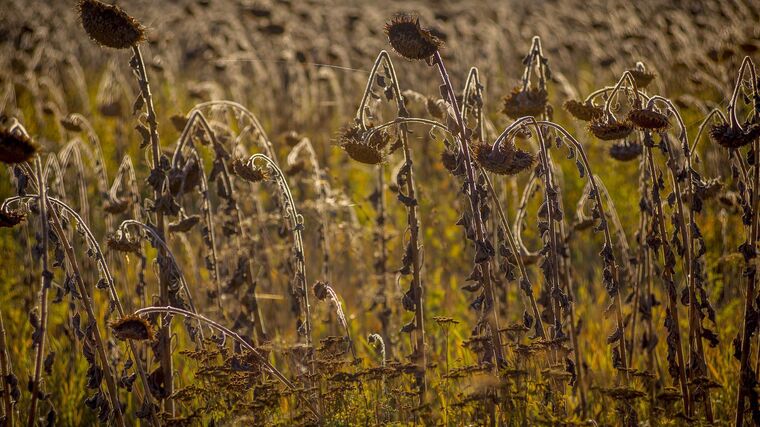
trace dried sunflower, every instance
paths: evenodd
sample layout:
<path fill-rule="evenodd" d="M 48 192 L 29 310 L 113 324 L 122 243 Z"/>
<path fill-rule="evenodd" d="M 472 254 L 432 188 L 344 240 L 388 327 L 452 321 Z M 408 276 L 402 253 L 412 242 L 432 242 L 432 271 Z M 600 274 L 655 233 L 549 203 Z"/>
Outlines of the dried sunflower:
<path fill-rule="evenodd" d="M 329 297 L 329 293 L 327 287 L 325 283 L 321 281 L 317 281 L 313 286 L 313 290 L 314 294 L 318 300 L 322 301 Z"/>
<path fill-rule="evenodd" d="M 105 201 L 103 206 L 103 210 L 108 213 L 113 215 L 120 214 L 126 211 L 129 207 L 131 203 L 130 199 L 124 198 L 115 198 L 109 196 Z"/>
<path fill-rule="evenodd" d="M 83 129 L 79 121 L 74 117 L 68 116 L 60 119 L 60 123 L 67 131 L 74 132 L 81 132 Z"/>
<path fill-rule="evenodd" d="M 148 321 L 136 315 L 128 315 L 111 323 L 110 326 L 116 338 L 123 341 L 128 339 L 141 341 L 145 340 L 152 341 L 154 338 L 154 334 L 151 326 Z"/>
<path fill-rule="evenodd" d="M 563 106 L 573 117 L 585 121 L 590 121 L 603 115 L 603 109 L 594 105 L 590 102 L 581 102 L 573 99 L 564 102 Z"/>
<path fill-rule="evenodd" d="M 127 253 L 134 253 L 139 254 L 141 249 L 141 244 L 139 239 L 131 239 L 126 235 L 120 232 L 115 233 L 111 234 L 107 237 L 107 245 L 109 249 L 120 252 Z"/>
<path fill-rule="evenodd" d="M 513 119 L 517 119 L 526 116 L 539 116 L 545 112 L 548 97 L 546 89 L 531 88 L 524 90 L 515 87 L 511 93 L 503 99 L 503 106 L 502 113 Z"/>
<path fill-rule="evenodd" d="M 367 164 L 378 164 L 384 162 L 389 153 L 386 149 L 390 141 L 390 135 L 384 130 L 374 131 L 367 139 L 367 132 L 372 132 L 371 127 L 364 132 L 358 124 L 342 129 L 339 139 L 341 148 L 348 153 L 351 158 L 359 162 Z"/>
<path fill-rule="evenodd" d="M 259 182 L 269 180 L 271 177 L 271 173 L 266 169 L 254 166 L 244 162 L 239 158 L 233 160 L 231 164 L 233 173 L 244 180 L 251 182 Z"/>
<path fill-rule="evenodd" d="M 516 148 L 512 142 L 508 144 L 502 144 L 495 150 L 490 144 L 477 144 L 473 145 L 473 151 L 475 155 L 475 159 L 482 168 L 490 172 L 500 175 L 514 175 L 527 169 L 533 164 L 535 157 L 533 154 Z"/>
<path fill-rule="evenodd" d="M 447 113 L 447 105 L 443 99 L 428 98 L 426 100 L 426 108 L 429 114 L 433 117 L 437 119 L 442 120 L 446 117 Z"/>
<path fill-rule="evenodd" d="M 620 161 L 630 161 L 635 159 L 643 153 L 643 147 L 639 142 L 623 140 L 613 143 L 609 150 L 609 155 L 614 159 Z"/>
<path fill-rule="evenodd" d="M 623 139 L 629 135 L 633 130 L 633 126 L 630 121 L 626 120 L 622 121 L 618 121 L 613 118 L 606 120 L 602 118 L 595 118 L 589 125 L 589 129 L 598 139 L 605 140 L 616 140 Z"/>
<path fill-rule="evenodd" d="M 107 4 L 97 0 L 81 0 L 78 5 L 79 15 L 83 27 L 91 39 L 103 46 L 118 49 L 130 48 L 145 40 L 145 29 L 140 23 L 117 6 Z"/>
<path fill-rule="evenodd" d="M 2 128 L 0 131 L 0 162 L 8 164 L 16 164 L 28 161 L 34 156 L 38 149 L 35 143 L 26 135 L 20 132 L 13 132 L 8 129 Z"/>
<path fill-rule="evenodd" d="M 670 126 L 668 118 L 666 115 L 656 111 L 648 109 L 634 108 L 629 111 L 627 117 L 629 121 L 639 128 L 644 129 L 659 131 L 666 129 Z"/>
<path fill-rule="evenodd" d="M 464 171 L 462 167 L 460 167 L 461 163 L 460 164 L 458 153 L 450 148 L 446 148 L 441 154 L 441 161 L 444 166 L 452 175 L 457 176 L 463 175 Z"/>
<path fill-rule="evenodd" d="M 11 210 L 11 211 L 0 210 L 0 228 L 10 228 L 15 226 L 21 223 L 26 219 L 26 215 L 24 212 Z"/>
<path fill-rule="evenodd" d="M 655 74 L 647 71 L 636 68 L 627 70 L 633 78 L 636 84 L 639 89 L 644 88 L 650 84 L 656 76 Z"/>
<path fill-rule="evenodd" d="M 385 32 L 394 51 L 403 57 L 410 60 L 421 60 L 429 58 L 434 54 L 442 47 L 443 43 L 438 37 L 434 36 L 429 29 L 421 27 L 419 23 L 419 18 L 406 15 L 400 15 L 393 18 L 390 23 L 385 24 Z"/>
<path fill-rule="evenodd" d="M 749 125 L 744 129 L 742 129 L 738 126 L 733 126 L 727 123 L 720 124 L 711 126 L 710 131 L 710 137 L 718 144 L 727 149 L 736 149 L 748 145 L 760 136 L 760 125 L 756 124 Z"/>

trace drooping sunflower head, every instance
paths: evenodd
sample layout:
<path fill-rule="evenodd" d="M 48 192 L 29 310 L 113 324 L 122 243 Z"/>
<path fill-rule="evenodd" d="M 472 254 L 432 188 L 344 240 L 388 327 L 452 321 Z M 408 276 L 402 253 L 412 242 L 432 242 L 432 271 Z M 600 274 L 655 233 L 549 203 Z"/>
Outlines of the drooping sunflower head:
<path fill-rule="evenodd" d="M 38 149 L 37 145 L 23 132 L 15 132 L 4 128 L 0 128 L 0 162 L 8 164 L 16 164 L 28 161 L 34 156 Z"/>
<path fill-rule="evenodd" d="M 510 94 L 503 99 L 503 106 L 502 113 L 512 119 L 517 119 L 526 116 L 539 116 L 545 112 L 548 97 L 546 89 L 530 88 L 523 90 L 519 88 L 515 88 Z"/>
<path fill-rule="evenodd" d="M 598 139 L 608 141 L 617 140 L 626 138 L 633 130 L 633 126 L 630 121 L 626 120 L 619 121 L 610 117 L 606 118 L 600 117 L 591 121 L 589 125 L 589 129 Z"/>
<path fill-rule="evenodd" d="M 23 222 L 26 218 L 26 213 L 22 211 L 18 210 L 6 210 L 8 211 L 4 210 L 0 210 L 0 228 L 11 228 Z"/>
<path fill-rule="evenodd" d="M 628 112 L 628 120 L 636 126 L 642 129 L 660 131 L 668 128 L 670 125 L 668 118 L 665 114 L 650 109 L 634 108 Z"/>
<path fill-rule="evenodd" d="M 642 154 L 643 150 L 642 144 L 635 141 L 630 141 L 624 140 L 613 143 L 610 147 L 609 154 L 613 159 L 624 162 L 633 160 Z"/>
<path fill-rule="evenodd" d="M 91 39 L 102 46 L 118 49 L 126 49 L 137 45 L 145 39 L 145 29 L 137 20 L 129 15 L 118 6 L 106 4 L 98 0 L 80 0 L 78 4 L 79 17 L 83 27 Z"/>
<path fill-rule="evenodd" d="M 418 17 L 403 14 L 393 17 L 391 21 L 385 25 L 385 31 L 392 49 L 403 57 L 409 60 L 421 60 L 429 58 L 442 47 L 443 42 L 428 29 L 421 26 Z"/>
<path fill-rule="evenodd" d="M 387 149 L 390 142 L 390 134 L 383 129 L 373 131 L 371 127 L 365 131 L 358 125 L 352 125 L 343 129 L 339 136 L 339 145 L 351 158 L 359 162 L 372 165 L 379 164 L 385 161 L 389 153 Z"/>
<path fill-rule="evenodd" d="M 488 144 L 477 144 L 473 145 L 473 152 L 478 163 L 483 169 L 498 175 L 514 175 L 526 170 L 532 166 L 535 160 L 535 156 L 533 154 L 515 147 L 513 142 L 501 144 L 495 148 Z"/>
<path fill-rule="evenodd" d="M 580 120 L 587 121 L 587 122 L 602 116 L 604 112 L 602 108 L 594 105 L 590 102 L 583 102 L 572 99 L 566 101 L 563 105 L 565 110 L 569 112 L 574 117 Z"/>
<path fill-rule="evenodd" d="M 642 68 L 633 68 L 628 70 L 633 78 L 636 84 L 639 89 L 645 88 L 647 86 L 653 81 L 656 76 L 654 73 L 649 72 Z"/>
<path fill-rule="evenodd" d="M 150 323 L 146 320 L 136 315 L 128 315 L 111 323 L 110 326 L 116 338 L 123 341 L 128 339 L 132 340 L 143 341 L 147 340 L 151 342 L 154 338 L 154 334 Z"/>
<path fill-rule="evenodd" d="M 724 123 L 711 126 L 709 134 L 712 140 L 723 147 L 729 149 L 737 149 L 752 143 L 755 139 L 760 137 L 760 125 L 756 124 L 747 125 L 744 130 L 737 126 L 733 126 L 727 123 Z"/>

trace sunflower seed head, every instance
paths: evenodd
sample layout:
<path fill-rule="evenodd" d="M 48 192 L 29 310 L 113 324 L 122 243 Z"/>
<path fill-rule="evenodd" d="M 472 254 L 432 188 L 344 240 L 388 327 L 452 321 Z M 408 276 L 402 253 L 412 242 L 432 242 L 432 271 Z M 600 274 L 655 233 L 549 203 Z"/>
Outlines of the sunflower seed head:
<path fill-rule="evenodd" d="M 139 22 L 117 6 L 104 3 L 98 0 L 81 0 L 78 5 L 79 16 L 82 26 L 93 41 L 102 46 L 118 49 L 126 49 L 137 45 L 145 39 L 145 29 Z"/>
<path fill-rule="evenodd" d="M 429 58 L 442 47 L 443 43 L 440 39 L 432 34 L 430 30 L 420 26 L 418 17 L 406 15 L 398 15 L 385 25 L 385 31 L 392 49 L 403 57 L 409 60 L 421 60 Z"/>

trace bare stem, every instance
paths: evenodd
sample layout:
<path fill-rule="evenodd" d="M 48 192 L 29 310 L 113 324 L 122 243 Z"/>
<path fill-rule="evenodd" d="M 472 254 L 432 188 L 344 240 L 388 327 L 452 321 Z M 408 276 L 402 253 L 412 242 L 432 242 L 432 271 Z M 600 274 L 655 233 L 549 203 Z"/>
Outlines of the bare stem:
<path fill-rule="evenodd" d="M 457 129 L 460 154 L 462 155 L 466 176 L 466 183 L 476 236 L 476 245 L 486 247 L 485 228 L 480 209 L 480 204 L 477 186 L 469 144 L 469 137 L 466 133 L 462 113 L 458 105 L 455 92 L 442 58 L 437 50 L 433 56 L 433 63 L 437 68 L 447 94 L 448 100 L 453 108 L 458 129 Z M 483 305 L 484 317 L 489 326 L 492 339 L 495 357 L 497 363 L 493 366 L 498 366 L 505 361 L 499 328 L 499 324 L 495 308 L 494 288 L 491 278 L 490 264 L 487 260 L 479 264 L 484 287 L 485 299 Z"/>
<path fill-rule="evenodd" d="M 117 425 L 125 426 L 122 410 L 113 370 L 110 366 L 106 352 L 106 348 L 98 325 L 95 311 L 93 307 L 93 302 L 83 281 L 82 276 L 73 247 L 68 239 L 59 219 L 58 213 L 54 209 L 50 209 L 53 230 L 60 240 L 64 250 L 66 258 L 73 274 L 82 301 L 92 326 L 93 341 L 101 363 L 101 367 L 105 378 L 112 409 L 116 420 Z"/>
<path fill-rule="evenodd" d="M 11 399 L 12 387 L 9 381 L 11 370 L 11 365 L 9 356 L 7 350 L 6 334 L 3 322 L 2 312 L 0 309 L 0 372 L 3 388 L 2 388 L 5 419 L 6 424 L 10 426 L 14 425 L 14 412 L 13 403 Z"/>
<path fill-rule="evenodd" d="M 157 121 L 157 117 L 154 108 L 147 73 L 139 46 L 138 44 L 132 47 L 134 55 L 130 63 L 137 75 L 137 80 L 145 106 L 147 115 L 146 119 L 149 129 L 152 159 L 152 173 L 159 173 L 161 166 L 161 155 Z M 165 391 L 167 396 L 171 396 L 174 390 L 173 383 L 173 367 L 171 343 L 171 324 L 162 324 L 159 331 L 161 368 L 164 374 Z M 164 274 L 159 274 L 159 304 L 168 305 L 169 297 L 169 285 Z M 166 222 L 162 212 L 156 212 L 157 233 L 162 240 L 166 234 Z M 174 413 L 174 402 L 170 397 L 164 400 L 164 408 L 172 417 Z M 155 201 L 161 197 L 161 188 L 154 188 L 154 195 Z M 159 249 L 160 256 L 164 256 L 163 249 Z"/>
<path fill-rule="evenodd" d="M 42 242 L 41 255 L 41 288 L 39 294 L 40 317 L 36 341 L 34 345 L 36 350 L 34 372 L 31 387 L 31 398 L 27 423 L 29 427 L 36 426 L 36 412 L 41 380 L 48 315 L 48 306 L 47 295 L 52 282 L 53 274 L 49 269 L 48 249 L 49 245 L 49 228 L 47 208 L 47 186 L 42 171 L 41 159 L 37 156 L 34 160 L 36 181 L 40 194 L 38 201 L 38 207 L 40 214 L 40 230 Z"/>

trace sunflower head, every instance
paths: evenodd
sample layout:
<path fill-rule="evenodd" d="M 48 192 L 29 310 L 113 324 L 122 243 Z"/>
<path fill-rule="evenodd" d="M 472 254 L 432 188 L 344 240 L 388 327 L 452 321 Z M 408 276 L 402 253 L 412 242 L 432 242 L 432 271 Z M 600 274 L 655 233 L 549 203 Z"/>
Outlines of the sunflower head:
<path fill-rule="evenodd" d="M 711 126 L 709 134 L 712 140 L 723 147 L 729 149 L 736 149 L 748 145 L 760 136 L 760 125 L 756 124 L 749 125 L 743 130 L 737 126 L 733 126 L 727 123 L 723 123 Z"/>
<path fill-rule="evenodd" d="M 133 340 L 142 341 L 146 340 L 151 341 L 154 339 L 154 334 L 151 326 L 148 321 L 136 315 L 128 315 L 111 323 L 110 326 L 116 338 L 123 341 L 128 339 Z"/>
<path fill-rule="evenodd" d="M 103 205 L 103 210 L 107 213 L 114 215 L 117 215 L 123 213 L 128 209 L 131 204 L 131 202 L 128 198 L 108 196 Z"/>
<path fill-rule="evenodd" d="M 269 180 L 272 176 L 270 171 L 267 169 L 251 165 L 245 162 L 241 159 L 237 158 L 232 161 L 231 165 L 232 173 L 249 182 L 260 182 Z"/>
<path fill-rule="evenodd" d="M 23 222 L 26 218 L 26 213 L 22 211 L 12 210 L 7 211 L 5 210 L 0 210 L 0 228 L 11 228 Z"/>
<path fill-rule="evenodd" d="M 650 109 L 634 108 L 628 112 L 628 120 L 636 126 L 642 129 L 660 131 L 667 129 L 670 125 L 669 121 L 667 116 L 659 112 Z"/>
<path fill-rule="evenodd" d="M 563 105 L 564 109 L 570 113 L 574 117 L 580 120 L 586 121 L 590 121 L 600 117 L 603 115 L 603 108 L 594 105 L 590 102 L 583 102 L 572 99 L 566 101 Z"/>
<path fill-rule="evenodd" d="M 633 68 L 628 70 L 633 78 L 636 84 L 639 89 L 645 88 L 647 86 L 653 81 L 656 76 L 655 74 L 647 71 L 642 67 L 641 69 L 637 68 Z"/>
<path fill-rule="evenodd" d="M 30 160 L 38 150 L 37 145 L 25 134 L 21 132 L 14 132 L 8 129 L 0 128 L 0 162 L 8 164 L 16 164 L 25 162 Z"/>
<path fill-rule="evenodd" d="M 473 145 L 473 150 L 477 163 L 484 169 L 495 174 L 502 175 L 514 175 L 526 170 L 532 166 L 535 160 L 535 155 L 515 147 L 513 142 L 501 144 L 495 150 L 494 147 L 488 144 L 477 144 Z"/>
<path fill-rule="evenodd" d="M 115 233 L 110 234 L 107 238 L 107 245 L 109 249 L 120 252 L 127 253 L 132 253 L 139 254 L 141 250 L 141 243 L 139 239 L 131 239 L 125 234 L 118 231 Z"/>
<path fill-rule="evenodd" d="M 117 6 L 104 3 L 98 0 L 80 0 L 78 4 L 79 15 L 82 26 L 93 41 L 102 46 L 118 49 L 126 49 L 137 45 L 145 39 L 145 29 L 139 22 Z"/>
<path fill-rule="evenodd" d="M 379 164 L 385 161 L 389 153 L 387 149 L 390 141 L 390 134 L 384 130 L 372 131 L 371 127 L 365 131 L 358 125 L 353 125 L 343 129 L 340 134 L 339 139 L 339 146 L 353 159 L 359 162 L 367 164 Z M 367 132 L 371 132 L 368 138 Z"/>
<path fill-rule="evenodd" d="M 589 125 L 589 129 L 598 139 L 607 141 L 623 139 L 629 135 L 633 130 L 633 126 L 630 121 L 626 120 L 622 121 L 615 120 L 614 118 L 609 118 L 606 120 L 600 117 L 600 118 L 593 119 Z"/>
<path fill-rule="evenodd" d="M 517 119 L 526 116 L 539 116 L 545 112 L 547 101 L 547 91 L 544 89 L 534 88 L 530 88 L 523 90 L 519 88 L 515 88 L 510 94 L 503 99 L 503 106 L 502 113 L 512 119 Z"/>
<path fill-rule="evenodd" d="M 421 60 L 429 58 L 434 54 L 442 47 L 443 43 L 438 37 L 434 36 L 429 29 L 421 27 L 418 17 L 406 15 L 398 15 L 385 25 L 385 32 L 392 48 L 400 55 L 409 60 Z"/>
<path fill-rule="evenodd" d="M 329 293 L 327 289 L 327 285 L 325 283 L 321 281 L 317 281 L 313 286 L 313 292 L 314 294 L 320 301 L 324 301 L 329 295 Z"/>
<path fill-rule="evenodd" d="M 613 143 L 609 150 L 609 154 L 613 159 L 624 162 L 633 160 L 642 154 L 642 146 L 639 142 L 623 140 Z"/>

